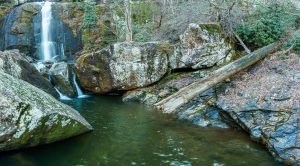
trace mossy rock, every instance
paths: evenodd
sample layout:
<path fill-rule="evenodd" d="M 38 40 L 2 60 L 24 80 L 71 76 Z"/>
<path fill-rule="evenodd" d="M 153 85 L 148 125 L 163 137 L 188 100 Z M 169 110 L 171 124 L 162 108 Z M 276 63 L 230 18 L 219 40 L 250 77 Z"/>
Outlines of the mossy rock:
<path fill-rule="evenodd" d="M 41 6 L 37 4 L 32 3 L 29 3 L 22 5 L 17 13 L 18 15 L 16 20 L 11 28 L 11 32 L 14 34 L 23 34 L 29 31 L 31 27 L 33 18 L 41 9 Z"/>
<path fill-rule="evenodd" d="M 203 24 L 199 24 L 199 27 L 203 29 L 204 30 L 208 31 L 210 33 L 220 33 L 222 34 L 224 32 L 220 24 L 216 23 L 207 23 Z"/>
<path fill-rule="evenodd" d="M 11 4 L 6 4 L 2 6 L 0 4 L 0 20 L 4 18 L 4 17 L 13 7 L 13 5 Z"/>
<path fill-rule="evenodd" d="M 77 111 L 66 105 L 58 101 L 54 98 L 43 91 L 34 87 L 28 83 L 13 77 L 0 71 L 0 139 L 0 151 L 4 151 L 34 146 L 53 142 L 69 138 L 92 130 L 91 126 Z"/>

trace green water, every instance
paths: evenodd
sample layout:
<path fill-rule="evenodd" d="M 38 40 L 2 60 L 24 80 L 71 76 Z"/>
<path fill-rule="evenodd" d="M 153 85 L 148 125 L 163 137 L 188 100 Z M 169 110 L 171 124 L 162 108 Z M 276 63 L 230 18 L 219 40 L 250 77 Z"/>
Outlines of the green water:
<path fill-rule="evenodd" d="M 234 131 L 230 129 L 202 128 L 180 121 L 169 115 L 164 115 L 143 106 L 135 104 L 124 104 L 118 97 L 92 97 L 94 98 L 72 100 L 74 101 L 65 102 L 78 110 L 95 128 L 93 132 L 57 143 L 0 154 L 0 165 L 14 166 L 15 165 L 41 165 L 45 166 L 50 165 L 56 166 L 85 165 L 108 165 L 112 166 L 143 165 L 153 166 L 164 165 L 172 165 L 177 166 L 181 165 L 206 166 L 271 166 L 278 165 L 265 149 L 255 143 L 251 142 L 246 133 Z"/>

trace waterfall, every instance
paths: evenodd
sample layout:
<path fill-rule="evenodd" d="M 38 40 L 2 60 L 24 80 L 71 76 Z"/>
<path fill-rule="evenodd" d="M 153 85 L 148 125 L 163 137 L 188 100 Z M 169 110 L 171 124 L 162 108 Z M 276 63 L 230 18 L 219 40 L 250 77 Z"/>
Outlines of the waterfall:
<path fill-rule="evenodd" d="M 73 77 L 73 81 L 76 88 L 78 98 L 85 98 L 90 97 L 88 95 L 84 95 L 84 94 L 81 89 L 76 80 L 76 75 L 74 72 Z"/>
<path fill-rule="evenodd" d="M 53 18 L 52 17 L 52 11 L 51 9 L 52 3 L 47 1 L 42 5 L 41 14 L 42 12 L 42 33 L 41 40 L 42 56 L 43 61 L 51 61 L 53 56 L 57 55 L 56 54 L 54 42 L 51 41 L 51 22 Z"/>
<path fill-rule="evenodd" d="M 60 96 L 60 100 L 73 100 L 67 96 L 63 95 L 55 86 L 55 89 L 59 95 Z"/>
<path fill-rule="evenodd" d="M 64 51 L 64 45 L 65 44 L 61 43 L 61 57 L 62 59 L 66 59 Z"/>

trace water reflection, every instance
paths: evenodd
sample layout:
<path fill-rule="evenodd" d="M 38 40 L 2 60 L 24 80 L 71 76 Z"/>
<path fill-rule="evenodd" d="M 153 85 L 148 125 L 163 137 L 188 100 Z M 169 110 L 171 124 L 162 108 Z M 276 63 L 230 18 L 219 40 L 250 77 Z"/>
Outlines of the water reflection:
<path fill-rule="evenodd" d="M 202 128 L 177 120 L 173 117 L 168 115 L 164 115 L 138 104 L 124 104 L 118 97 L 93 97 L 91 98 L 74 100 L 65 102 L 81 112 L 82 115 L 92 124 L 95 129 L 93 132 L 64 141 L 49 145 L 1 154 L 0 159 L 0 165 L 53 165 L 57 166 L 62 165 L 110 165 L 114 166 L 123 165 L 148 165 L 152 166 L 161 165 L 173 165 L 177 166 L 182 165 L 210 166 L 227 165 L 271 166 L 278 165 L 269 154 L 260 146 L 252 142 L 245 133 L 233 131 L 229 129 L 207 128 Z"/>

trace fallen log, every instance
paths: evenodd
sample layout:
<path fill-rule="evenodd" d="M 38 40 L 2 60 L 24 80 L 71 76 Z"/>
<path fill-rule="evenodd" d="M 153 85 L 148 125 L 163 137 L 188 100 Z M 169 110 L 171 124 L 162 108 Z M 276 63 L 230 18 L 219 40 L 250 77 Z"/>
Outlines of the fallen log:
<path fill-rule="evenodd" d="M 264 47 L 253 52 L 235 61 L 216 70 L 206 77 L 195 82 L 190 85 L 179 90 L 179 91 L 155 104 L 154 105 L 159 109 L 160 109 L 166 113 L 171 113 L 175 111 L 186 104 L 194 98 L 205 91 L 240 71 L 254 64 L 265 57 L 269 54 L 279 49 L 283 42 L 277 42 Z"/>

